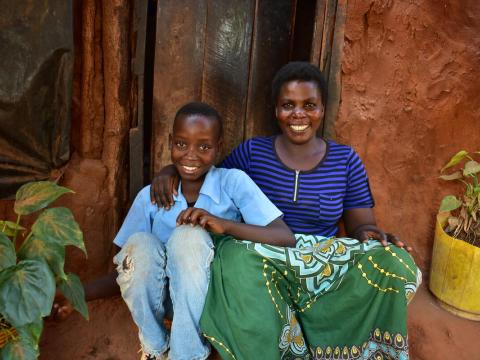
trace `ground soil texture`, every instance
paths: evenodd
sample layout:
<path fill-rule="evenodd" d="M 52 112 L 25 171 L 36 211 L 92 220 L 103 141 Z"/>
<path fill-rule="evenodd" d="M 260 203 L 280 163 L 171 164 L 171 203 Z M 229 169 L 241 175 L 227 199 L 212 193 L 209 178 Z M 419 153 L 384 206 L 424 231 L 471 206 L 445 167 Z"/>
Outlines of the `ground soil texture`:
<path fill-rule="evenodd" d="M 140 359 L 137 331 L 131 319 L 127 308 L 120 297 L 109 301 L 102 300 L 91 303 L 89 308 L 91 320 L 87 323 L 77 313 L 62 323 L 47 322 L 41 346 L 42 350 L 40 360 L 131 360 Z M 412 360 L 467 360 L 480 359 L 479 350 L 480 328 L 479 323 L 455 317 L 438 306 L 435 299 L 423 286 L 409 306 L 409 329 L 410 355 Z M 218 355 L 212 355 L 210 359 L 219 360 Z M 261 352 L 257 360 L 261 360 Z"/>

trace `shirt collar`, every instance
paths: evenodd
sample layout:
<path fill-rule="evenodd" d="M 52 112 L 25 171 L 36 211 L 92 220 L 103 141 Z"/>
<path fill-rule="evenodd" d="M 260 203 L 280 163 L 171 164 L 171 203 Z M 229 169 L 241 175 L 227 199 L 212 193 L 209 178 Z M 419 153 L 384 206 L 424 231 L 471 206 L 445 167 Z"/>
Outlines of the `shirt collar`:
<path fill-rule="evenodd" d="M 220 174 L 218 170 L 215 166 L 212 166 L 206 175 L 205 179 L 200 190 L 200 193 L 209 197 L 217 204 L 219 204 L 221 199 L 220 178 Z M 180 182 L 178 190 L 178 195 L 173 195 L 174 201 L 183 202 L 187 203 L 183 195 L 181 189 L 181 180 Z"/>

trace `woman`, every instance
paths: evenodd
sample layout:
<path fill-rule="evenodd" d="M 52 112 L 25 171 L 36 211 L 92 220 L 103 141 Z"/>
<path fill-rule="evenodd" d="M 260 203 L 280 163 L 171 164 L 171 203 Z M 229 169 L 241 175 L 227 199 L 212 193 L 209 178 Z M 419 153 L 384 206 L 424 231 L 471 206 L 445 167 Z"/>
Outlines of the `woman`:
<path fill-rule="evenodd" d="M 377 227 L 372 209 L 374 205 L 364 168 L 358 156 L 350 147 L 327 141 L 316 135 L 324 116 L 325 87 L 321 72 L 315 66 L 302 62 L 292 62 L 280 69 L 273 81 L 273 95 L 276 117 L 282 133 L 277 136 L 253 138 L 240 145 L 223 161 L 223 166 L 243 169 L 283 213 L 285 222 L 296 235 L 296 248 L 285 248 L 246 242 L 218 236 L 215 240 L 216 254 L 212 266 L 211 281 L 201 322 L 202 331 L 224 358 L 245 359 L 407 359 L 406 306 L 418 286 L 420 274 L 402 242 Z M 338 232 L 339 219 L 343 219 L 348 238 L 332 238 Z"/>

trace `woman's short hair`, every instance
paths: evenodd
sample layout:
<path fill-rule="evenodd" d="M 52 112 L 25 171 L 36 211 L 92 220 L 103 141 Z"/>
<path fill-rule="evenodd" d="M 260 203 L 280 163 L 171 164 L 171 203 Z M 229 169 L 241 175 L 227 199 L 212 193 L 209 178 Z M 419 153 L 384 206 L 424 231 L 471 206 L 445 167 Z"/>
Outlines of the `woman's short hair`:
<path fill-rule="evenodd" d="M 292 81 L 301 81 L 312 82 L 316 84 L 321 96 L 322 103 L 325 105 L 327 94 L 326 82 L 322 73 L 319 68 L 307 62 L 297 61 L 288 63 L 278 70 L 272 82 L 272 100 L 274 104 L 276 103 L 282 86 L 286 83 Z"/>

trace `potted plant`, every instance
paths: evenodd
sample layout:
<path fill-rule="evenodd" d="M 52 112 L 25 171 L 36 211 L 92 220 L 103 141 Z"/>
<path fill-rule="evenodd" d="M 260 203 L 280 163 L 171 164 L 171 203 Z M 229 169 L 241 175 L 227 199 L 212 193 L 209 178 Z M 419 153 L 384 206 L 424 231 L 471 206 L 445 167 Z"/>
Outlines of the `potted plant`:
<path fill-rule="evenodd" d="M 70 245 L 78 247 L 86 254 L 82 233 L 70 210 L 64 207 L 45 208 L 62 195 L 74 192 L 51 181 L 40 181 L 26 184 L 17 191 L 14 210 L 17 215 L 17 222 L 0 221 L 0 358 L 4 360 L 37 359 L 39 352 L 38 344 L 43 327 L 43 318 L 50 314 L 57 287 L 81 314 L 88 319 L 88 311 L 80 279 L 74 274 L 64 272 L 65 246 Z M 28 234 L 25 228 L 20 225 L 22 216 L 40 211 Z M 18 243 L 22 233 L 23 243 Z"/>
<path fill-rule="evenodd" d="M 456 181 L 462 184 L 464 189 L 463 194 L 459 197 L 452 195 L 445 196 L 441 203 L 437 219 L 431 269 L 430 289 L 439 300 L 442 307 L 457 315 L 474 320 L 480 321 L 480 263 L 480 187 L 479 182 L 480 164 L 478 160 L 480 152 L 470 153 L 462 150 L 452 157 L 448 163 L 442 168 L 440 178 L 447 181 Z M 450 173 L 444 174 L 448 168 Z"/>

